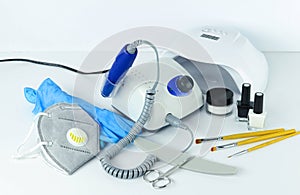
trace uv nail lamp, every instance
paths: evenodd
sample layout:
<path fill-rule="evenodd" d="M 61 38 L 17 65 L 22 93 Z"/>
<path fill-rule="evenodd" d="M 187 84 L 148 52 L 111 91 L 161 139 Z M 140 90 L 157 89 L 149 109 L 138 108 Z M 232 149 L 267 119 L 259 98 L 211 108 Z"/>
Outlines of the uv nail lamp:
<path fill-rule="evenodd" d="M 146 123 L 145 128 L 151 131 L 157 130 L 167 125 L 165 118 L 168 113 L 170 113 L 182 119 L 197 110 L 203 106 L 203 95 L 208 90 L 215 87 L 227 87 L 239 95 L 242 83 L 249 82 L 252 86 L 252 91 L 264 91 L 266 87 L 268 78 L 268 64 L 263 54 L 259 51 L 242 35 L 238 32 L 208 27 L 204 27 L 192 35 L 205 48 L 213 61 L 205 61 L 201 62 L 175 55 L 160 59 L 160 81 L 149 121 Z M 155 62 L 148 62 L 140 64 L 134 65 L 128 72 L 116 91 L 112 99 L 112 106 L 133 120 L 136 121 L 141 113 L 145 97 L 145 91 L 153 86 L 156 73 Z"/>

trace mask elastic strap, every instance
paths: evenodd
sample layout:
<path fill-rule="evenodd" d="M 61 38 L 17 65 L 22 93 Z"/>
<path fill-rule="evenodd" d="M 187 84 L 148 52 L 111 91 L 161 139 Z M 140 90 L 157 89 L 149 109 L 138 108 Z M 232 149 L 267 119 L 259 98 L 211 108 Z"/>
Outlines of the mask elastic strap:
<path fill-rule="evenodd" d="M 36 122 L 37 119 L 41 116 L 45 116 L 49 117 L 51 116 L 47 113 L 45 113 L 41 112 L 36 115 L 32 124 L 27 134 L 27 135 L 24 140 L 19 146 L 17 149 L 17 154 L 12 156 L 15 159 L 20 159 L 35 158 L 40 155 L 38 154 L 34 154 L 41 146 L 46 145 L 50 145 L 53 143 L 49 142 L 41 142 L 41 141 L 38 143 L 33 147 L 29 149 L 25 152 L 21 153 L 20 151 L 27 142 L 35 128 Z"/>

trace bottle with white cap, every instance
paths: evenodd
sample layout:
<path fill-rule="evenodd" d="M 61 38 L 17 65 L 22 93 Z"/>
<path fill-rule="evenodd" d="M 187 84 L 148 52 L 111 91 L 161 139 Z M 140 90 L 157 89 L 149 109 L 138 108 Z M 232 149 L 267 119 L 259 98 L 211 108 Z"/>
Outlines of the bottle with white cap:
<path fill-rule="evenodd" d="M 263 98 L 264 94 L 261 92 L 257 92 L 256 94 L 255 92 L 254 104 L 253 109 L 250 109 L 248 115 L 248 129 L 260 129 L 264 128 L 265 120 L 266 116 L 266 112 L 263 112 Z"/>

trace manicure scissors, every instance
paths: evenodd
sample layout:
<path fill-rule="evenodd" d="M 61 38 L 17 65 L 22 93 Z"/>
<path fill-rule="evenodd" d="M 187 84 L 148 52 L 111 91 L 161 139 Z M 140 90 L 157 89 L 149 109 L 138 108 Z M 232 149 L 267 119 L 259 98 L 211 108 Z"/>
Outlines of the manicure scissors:
<path fill-rule="evenodd" d="M 147 182 L 152 184 L 152 188 L 153 187 L 156 189 L 160 189 L 165 187 L 169 185 L 172 181 L 168 176 L 170 175 L 182 166 L 187 163 L 195 157 L 196 156 L 190 156 L 182 161 L 182 162 L 171 168 L 164 173 L 157 169 L 148 171 L 144 174 L 143 179 Z"/>

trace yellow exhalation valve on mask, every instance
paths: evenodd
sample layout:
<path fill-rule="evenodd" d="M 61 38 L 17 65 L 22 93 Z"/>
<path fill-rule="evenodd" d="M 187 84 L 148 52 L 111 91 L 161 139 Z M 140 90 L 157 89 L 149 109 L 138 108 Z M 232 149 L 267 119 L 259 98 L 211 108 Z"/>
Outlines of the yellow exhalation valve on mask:
<path fill-rule="evenodd" d="M 77 147 L 86 145 L 87 141 L 88 141 L 88 137 L 86 133 L 81 129 L 77 128 L 71 128 L 67 133 L 67 139 L 71 145 L 72 144 L 73 146 L 77 146 Z"/>

